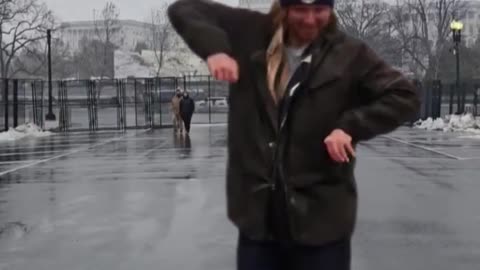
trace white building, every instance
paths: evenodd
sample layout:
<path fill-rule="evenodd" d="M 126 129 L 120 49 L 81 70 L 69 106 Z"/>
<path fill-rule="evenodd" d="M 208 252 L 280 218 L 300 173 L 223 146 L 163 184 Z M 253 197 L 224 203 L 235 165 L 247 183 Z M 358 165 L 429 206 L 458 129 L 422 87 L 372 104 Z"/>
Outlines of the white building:
<path fill-rule="evenodd" d="M 273 1 L 271 0 L 239 0 L 239 7 L 244 8 L 246 8 L 256 10 L 264 13 L 268 13 L 271 7 Z"/>
<path fill-rule="evenodd" d="M 130 20 L 119 20 L 119 33 L 114 33 L 112 42 L 123 50 L 130 51 L 134 50 L 138 42 L 144 42 L 148 45 L 151 44 L 152 30 L 153 25 L 146 23 Z M 62 40 L 64 44 L 68 45 L 71 51 L 74 51 L 78 50 L 80 41 L 85 38 L 89 40 L 99 39 L 97 34 L 95 21 L 77 21 L 73 22 L 66 22 L 61 25 L 58 36 Z M 102 31 L 103 21 L 97 21 L 99 32 L 105 34 Z"/>
<path fill-rule="evenodd" d="M 464 28 L 462 32 L 462 39 L 464 39 L 468 47 L 473 45 L 479 36 L 480 30 L 480 1 L 469 1 L 467 4 L 468 6 L 465 18 L 461 19 L 464 24 Z"/>

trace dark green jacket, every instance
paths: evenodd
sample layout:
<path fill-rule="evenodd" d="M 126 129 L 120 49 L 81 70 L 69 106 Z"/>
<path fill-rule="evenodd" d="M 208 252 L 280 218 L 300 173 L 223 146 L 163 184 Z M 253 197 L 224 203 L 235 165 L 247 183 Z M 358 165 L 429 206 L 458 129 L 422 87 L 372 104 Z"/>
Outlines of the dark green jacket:
<path fill-rule="evenodd" d="M 356 186 L 354 176 L 354 160 L 347 164 L 338 164 L 331 160 L 326 150 L 324 140 L 332 130 L 339 128 L 351 135 L 355 144 L 393 130 L 416 115 L 419 105 L 416 89 L 402 74 L 390 67 L 362 42 L 352 38 L 335 29 L 326 32 L 313 44 L 311 70 L 302 90 L 291 105 L 285 139 L 279 140 L 279 112 L 267 88 L 266 75 L 266 50 L 273 34 L 271 18 L 261 13 L 229 7 L 208 0 L 179 0 L 169 7 L 168 14 L 175 29 L 195 53 L 204 59 L 215 53 L 227 53 L 238 61 L 240 70 L 239 82 L 230 85 L 228 127 L 228 153 L 227 186 L 228 215 L 232 222 L 245 234 L 251 238 L 260 240 L 271 239 L 272 235 L 265 218 L 271 189 L 275 181 L 273 177 L 274 153 L 279 150 L 285 154 L 281 165 L 283 169 L 282 181 L 286 190 L 285 199 L 291 233 L 295 242 L 310 245 L 319 245 L 352 235 L 355 223 L 357 204 Z"/>

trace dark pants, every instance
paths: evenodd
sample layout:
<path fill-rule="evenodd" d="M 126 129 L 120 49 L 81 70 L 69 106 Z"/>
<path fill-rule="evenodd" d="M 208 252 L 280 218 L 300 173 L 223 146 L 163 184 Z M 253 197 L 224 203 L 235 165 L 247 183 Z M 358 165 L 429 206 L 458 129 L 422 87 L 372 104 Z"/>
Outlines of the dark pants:
<path fill-rule="evenodd" d="M 351 259 L 351 243 L 350 239 L 340 241 L 321 246 L 286 246 L 273 242 L 261 242 L 250 240 L 243 236 L 240 236 L 237 249 L 237 270 L 349 270 Z"/>
<path fill-rule="evenodd" d="M 185 114 L 183 115 L 182 116 L 182 117 L 187 134 L 188 133 L 190 132 L 190 127 L 191 123 L 192 115 Z"/>

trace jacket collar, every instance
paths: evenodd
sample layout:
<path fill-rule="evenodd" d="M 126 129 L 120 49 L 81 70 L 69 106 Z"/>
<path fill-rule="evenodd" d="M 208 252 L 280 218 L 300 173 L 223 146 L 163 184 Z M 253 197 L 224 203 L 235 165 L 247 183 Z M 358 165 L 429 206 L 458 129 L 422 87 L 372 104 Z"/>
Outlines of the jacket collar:
<path fill-rule="evenodd" d="M 326 67 L 322 65 L 333 46 L 343 38 L 344 34 L 335 28 L 324 33 L 310 45 L 305 54 L 306 56 L 311 55 L 311 64 L 310 75 L 307 80 L 307 84 L 310 88 L 319 86 L 331 80 L 335 75 L 331 67 Z M 273 129 L 278 132 L 279 128 L 278 121 L 278 110 L 268 88 L 267 75 L 267 53 L 270 51 L 268 49 L 258 50 L 251 54 L 250 59 L 252 64 L 250 68 L 251 69 L 253 81 L 261 98 L 263 107 L 266 108 L 267 114 Z M 325 75 L 318 78 L 312 78 L 311 76 L 313 71 L 317 72 L 320 68 L 320 73 Z"/>
<path fill-rule="evenodd" d="M 348 57 L 343 55 L 343 51 L 338 50 L 340 44 L 345 38 L 345 34 L 338 30 L 330 32 L 327 32 L 315 45 L 312 49 L 313 60 L 312 61 L 312 67 L 308 83 L 310 89 L 320 89 L 322 85 L 324 85 L 332 81 L 337 79 L 341 76 L 339 67 L 337 61 L 340 57 Z"/>

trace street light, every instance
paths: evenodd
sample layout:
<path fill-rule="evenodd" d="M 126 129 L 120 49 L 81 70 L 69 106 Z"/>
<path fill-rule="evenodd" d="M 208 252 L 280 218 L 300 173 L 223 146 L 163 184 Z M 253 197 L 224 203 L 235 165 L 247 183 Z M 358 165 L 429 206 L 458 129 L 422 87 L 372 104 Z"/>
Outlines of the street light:
<path fill-rule="evenodd" d="M 48 112 L 46 116 L 46 120 L 52 121 L 56 120 L 56 117 L 52 109 L 52 98 L 53 100 L 52 93 L 52 77 L 51 56 L 51 31 L 49 28 L 47 31 L 47 36 L 48 56 L 48 85 L 49 89 Z"/>
<path fill-rule="evenodd" d="M 452 30 L 453 41 L 455 45 L 454 48 L 453 52 L 456 57 L 456 81 L 457 103 L 457 113 L 461 114 L 462 112 L 463 114 L 463 109 L 461 105 L 460 96 L 460 66 L 459 49 L 459 45 L 461 41 L 461 34 L 463 27 L 463 23 L 454 19 L 451 23 L 450 25 L 450 29 Z"/>

